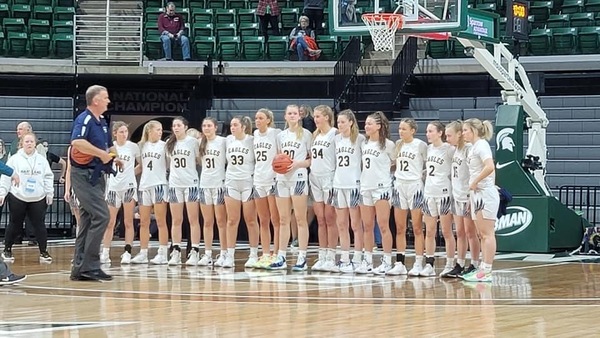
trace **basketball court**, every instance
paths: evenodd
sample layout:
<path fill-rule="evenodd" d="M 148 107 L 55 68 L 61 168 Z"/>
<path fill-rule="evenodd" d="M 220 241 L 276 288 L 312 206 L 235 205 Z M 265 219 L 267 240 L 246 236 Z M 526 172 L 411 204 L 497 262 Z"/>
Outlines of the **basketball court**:
<path fill-rule="evenodd" d="M 69 280 L 72 240 L 51 244 L 50 249 L 55 261 L 47 266 L 37 263 L 37 248 L 15 247 L 14 271 L 29 273 L 28 279 L 20 285 L 0 288 L 2 300 L 0 336 L 70 337 L 169 336 L 247 337 L 269 335 L 279 337 L 340 336 L 434 337 L 479 336 L 544 337 L 548 336 L 577 337 L 593 334 L 593 326 L 600 308 L 600 270 L 593 260 L 582 261 L 578 258 L 528 254 L 499 254 L 494 263 L 494 283 L 466 283 L 456 279 L 389 277 L 282 271 L 274 272 L 242 268 L 249 250 L 241 246 L 237 251 L 235 269 L 138 265 L 120 266 L 118 257 L 123 243 L 116 243 L 112 250 L 113 265 L 105 270 L 115 277 L 111 282 L 74 282 Z M 316 247 L 309 250 L 309 263 L 316 259 Z M 437 259 L 437 268 L 440 272 L 444 259 Z M 412 266 L 413 256 L 408 254 L 407 264 Z"/>

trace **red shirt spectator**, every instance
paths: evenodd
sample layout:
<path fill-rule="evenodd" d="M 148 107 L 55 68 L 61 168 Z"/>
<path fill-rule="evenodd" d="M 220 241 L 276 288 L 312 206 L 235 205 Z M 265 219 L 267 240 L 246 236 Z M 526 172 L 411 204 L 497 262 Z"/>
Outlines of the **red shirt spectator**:
<path fill-rule="evenodd" d="M 272 16 L 279 16 L 280 14 L 280 10 L 278 5 L 277 0 L 259 0 L 259 2 L 257 6 L 256 15 L 262 16 L 266 14 L 268 14 L 266 12 L 267 6 L 270 6 L 270 12 L 269 14 Z"/>
<path fill-rule="evenodd" d="M 158 28 L 161 35 L 165 32 L 170 33 L 174 35 L 178 35 L 178 33 L 182 33 L 185 27 L 184 19 L 182 15 L 175 13 L 175 9 L 173 5 L 173 7 L 167 7 L 164 14 L 159 16 L 158 21 Z"/>

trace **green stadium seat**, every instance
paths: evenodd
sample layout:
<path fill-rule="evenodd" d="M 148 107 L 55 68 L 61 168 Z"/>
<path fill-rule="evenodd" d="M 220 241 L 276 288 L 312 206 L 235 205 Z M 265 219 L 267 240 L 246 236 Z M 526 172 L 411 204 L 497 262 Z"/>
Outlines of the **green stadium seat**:
<path fill-rule="evenodd" d="M 187 1 L 181 0 L 169 0 L 165 2 L 166 5 L 166 2 L 173 2 L 175 5 L 177 9 L 179 9 L 187 6 Z"/>
<path fill-rule="evenodd" d="M 8 37 L 8 33 L 13 32 L 19 32 L 26 33 L 27 29 L 25 24 L 25 20 L 22 18 L 4 18 L 3 21 L 4 30 L 7 35 L 7 39 Z"/>
<path fill-rule="evenodd" d="M 10 17 L 9 7 L 8 4 L 1 3 L 0 6 L 0 22 L 6 18 Z M 1 27 L 0 25 L 0 29 L 1 31 Z"/>
<path fill-rule="evenodd" d="M 373 7 L 374 4 L 373 4 L 372 0 L 358 0 L 356 3 L 356 7 Z"/>
<path fill-rule="evenodd" d="M 570 18 L 568 14 L 551 14 L 548 19 L 547 22 L 547 28 L 558 28 L 569 27 L 570 22 Z"/>
<path fill-rule="evenodd" d="M 227 37 L 236 36 L 237 36 L 237 28 L 235 23 L 226 23 L 222 24 L 217 24 L 215 30 L 215 34 L 217 38 L 229 36 Z"/>
<path fill-rule="evenodd" d="M 245 0 L 229 0 L 229 3 L 228 8 L 233 9 L 239 10 L 240 9 L 246 9 L 247 7 L 247 1 Z"/>
<path fill-rule="evenodd" d="M 14 18 L 22 18 L 25 20 L 26 24 L 31 16 L 31 6 L 27 4 L 28 5 L 22 4 L 13 4 L 11 8 L 11 16 Z"/>
<path fill-rule="evenodd" d="M 58 58 L 71 58 L 73 54 L 73 38 L 74 40 L 73 34 L 54 34 L 52 37 L 52 47 L 53 55 Z"/>
<path fill-rule="evenodd" d="M 144 0 L 144 8 L 159 7 L 164 7 L 165 1 L 163 0 Z"/>
<path fill-rule="evenodd" d="M 432 58 L 436 59 L 443 58 L 447 58 L 449 54 L 449 44 L 447 40 L 427 40 L 426 54 Z"/>
<path fill-rule="evenodd" d="M 300 11 L 296 8 L 283 8 L 280 15 L 281 23 L 283 31 L 289 33 L 292 29 L 298 25 L 299 15 L 300 17 Z"/>
<path fill-rule="evenodd" d="M 237 16 L 238 20 L 238 25 L 240 25 L 246 23 L 258 23 L 258 18 L 256 15 L 256 9 L 240 9 Z"/>
<path fill-rule="evenodd" d="M 565 0 L 562 5 L 561 8 L 561 13 L 563 14 L 567 14 L 578 13 L 583 12 L 584 5 L 584 1 L 582 0 Z"/>
<path fill-rule="evenodd" d="M 250 9 L 256 9 L 258 6 L 259 0 L 248 0 L 247 3 L 247 8 Z"/>
<path fill-rule="evenodd" d="M 46 6 L 53 7 L 54 5 L 54 0 L 33 0 L 32 3 L 33 6 Z"/>
<path fill-rule="evenodd" d="M 214 35 L 214 29 L 213 24 L 209 23 L 197 23 L 192 26 L 192 35 L 195 37 L 209 37 Z"/>
<path fill-rule="evenodd" d="M 54 6 L 59 7 L 75 7 L 75 0 L 55 0 Z"/>
<path fill-rule="evenodd" d="M 204 0 L 188 0 L 188 2 L 187 6 L 190 8 L 205 8 L 206 6 L 206 4 Z"/>
<path fill-rule="evenodd" d="M 157 22 L 149 22 L 144 25 L 144 38 L 151 36 L 160 36 L 160 34 L 158 30 L 158 26 Z"/>
<path fill-rule="evenodd" d="M 461 43 L 454 39 L 450 39 L 452 40 L 449 40 L 450 53 L 450 57 L 455 58 L 465 58 L 467 57 L 464 52 L 464 47 Z"/>
<path fill-rule="evenodd" d="M 52 25 L 51 26 L 53 34 L 71 34 L 71 36 L 74 32 L 74 25 L 73 21 L 68 20 L 66 21 L 54 21 Z"/>
<path fill-rule="evenodd" d="M 257 23 L 242 23 L 244 24 L 240 24 L 239 29 L 240 36 L 242 39 L 242 43 L 244 38 L 245 37 L 254 36 L 258 36 L 259 32 L 259 24 Z"/>
<path fill-rule="evenodd" d="M 64 21 L 73 20 L 73 18 L 75 14 L 75 8 L 73 7 L 54 7 L 54 12 L 53 19 L 57 21 Z"/>
<path fill-rule="evenodd" d="M 5 38 L 4 31 L 3 33 L 0 29 L 0 56 L 3 56 L 5 51 L 4 49 L 5 43 Z"/>
<path fill-rule="evenodd" d="M 596 54 L 600 53 L 600 27 L 580 27 L 578 34 L 578 44 L 580 49 L 582 53 L 587 54 Z"/>
<path fill-rule="evenodd" d="M 29 22 L 29 33 L 32 34 L 36 33 L 41 34 L 50 34 L 51 32 L 50 27 L 50 23 L 48 20 L 44 20 L 32 19 Z"/>
<path fill-rule="evenodd" d="M 149 7 L 145 9 L 144 13 L 145 21 L 148 22 L 157 22 L 159 17 L 163 12 L 165 10 L 161 7 Z"/>
<path fill-rule="evenodd" d="M 226 9 L 227 7 L 226 1 L 224 0 L 207 0 L 206 8 L 217 9 Z"/>
<path fill-rule="evenodd" d="M 236 13 L 236 9 L 216 9 L 214 19 L 214 23 L 217 24 L 224 24 L 237 23 Z"/>
<path fill-rule="evenodd" d="M 220 59 L 228 61 L 234 61 L 239 59 L 240 51 L 240 38 L 237 36 L 225 36 L 218 38 L 218 55 Z"/>
<path fill-rule="evenodd" d="M 546 22 L 550 15 L 553 5 L 553 1 L 534 1 L 530 6 L 530 10 L 529 14 L 535 16 L 535 22 Z"/>
<path fill-rule="evenodd" d="M 215 53 L 216 44 L 215 37 L 211 36 L 196 36 L 192 45 L 193 52 L 196 57 L 200 60 L 204 61 L 208 59 L 208 57 L 213 57 Z"/>
<path fill-rule="evenodd" d="M 533 29 L 529 35 L 529 45 L 530 51 L 532 55 L 549 55 L 551 51 L 551 45 L 552 29 Z"/>
<path fill-rule="evenodd" d="M 338 38 L 337 36 L 323 35 L 319 35 L 316 39 L 317 44 L 322 51 L 320 58 L 320 60 L 337 60 L 337 52 Z"/>
<path fill-rule="evenodd" d="M 156 60 L 164 58 L 164 53 L 162 45 L 162 41 L 160 39 L 160 35 L 151 35 L 146 37 L 144 43 L 144 54 L 151 60 Z"/>
<path fill-rule="evenodd" d="M 242 59 L 249 61 L 256 61 L 264 59 L 264 36 L 247 36 L 242 38 Z"/>
<path fill-rule="evenodd" d="M 34 6 L 33 13 L 33 18 L 35 19 L 48 20 L 52 20 L 53 12 L 53 8 L 54 7 L 50 6 L 38 5 L 40 6 Z"/>
<path fill-rule="evenodd" d="M 27 33 L 19 32 L 9 32 L 7 35 L 7 48 L 6 54 L 7 56 L 20 57 L 25 56 L 27 52 L 28 37 Z"/>
<path fill-rule="evenodd" d="M 304 7 L 304 0 L 289 0 L 288 3 L 287 7 L 289 8 L 293 8 L 300 9 L 301 12 Z"/>
<path fill-rule="evenodd" d="M 287 60 L 289 57 L 289 45 L 290 45 L 288 36 L 270 36 L 268 41 L 266 43 L 266 57 L 268 60 L 277 61 Z"/>
<path fill-rule="evenodd" d="M 31 5 L 31 1 L 29 0 L 12 0 L 11 3 L 13 5 Z"/>
<path fill-rule="evenodd" d="M 569 54 L 575 54 L 576 50 L 577 32 L 578 32 L 577 28 L 554 28 L 552 30 L 553 50 L 554 54 L 558 54 L 562 55 Z"/>
<path fill-rule="evenodd" d="M 214 20 L 213 17 L 214 17 L 214 13 L 213 9 L 208 9 L 192 7 L 191 10 L 192 19 L 192 23 L 197 23 L 212 24 Z"/>
<path fill-rule="evenodd" d="M 587 0 L 585 3 L 585 11 L 588 12 L 596 12 L 596 13 L 600 12 L 600 0 Z"/>
<path fill-rule="evenodd" d="M 570 26 L 573 27 L 581 27 L 594 26 L 595 24 L 594 13 L 574 13 L 570 15 Z"/>
<path fill-rule="evenodd" d="M 30 35 L 30 52 L 31 56 L 38 58 L 45 58 L 50 56 L 51 45 L 51 41 L 50 34 L 34 33 Z"/>

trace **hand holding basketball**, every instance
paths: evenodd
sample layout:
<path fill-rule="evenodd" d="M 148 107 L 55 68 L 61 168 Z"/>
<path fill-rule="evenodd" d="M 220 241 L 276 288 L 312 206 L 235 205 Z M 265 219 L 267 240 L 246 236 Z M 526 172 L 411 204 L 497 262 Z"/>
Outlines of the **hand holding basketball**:
<path fill-rule="evenodd" d="M 277 154 L 273 160 L 272 165 L 274 171 L 279 174 L 286 174 L 290 170 L 293 163 L 293 162 L 289 156 L 285 154 Z"/>

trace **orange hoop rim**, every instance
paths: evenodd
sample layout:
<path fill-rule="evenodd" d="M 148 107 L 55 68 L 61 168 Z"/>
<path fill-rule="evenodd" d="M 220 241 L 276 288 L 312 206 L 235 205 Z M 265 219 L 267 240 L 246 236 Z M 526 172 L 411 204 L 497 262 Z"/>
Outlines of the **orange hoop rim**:
<path fill-rule="evenodd" d="M 401 29 L 403 27 L 404 19 L 404 15 L 400 14 L 392 13 L 365 13 L 360 17 L 365 21 L 370 23 L 379 21 L 383 21 L 387 22 L 387 26 L 391 28 L 392 24 L 396 21 L 398 21 L 398 29 Z"/>

